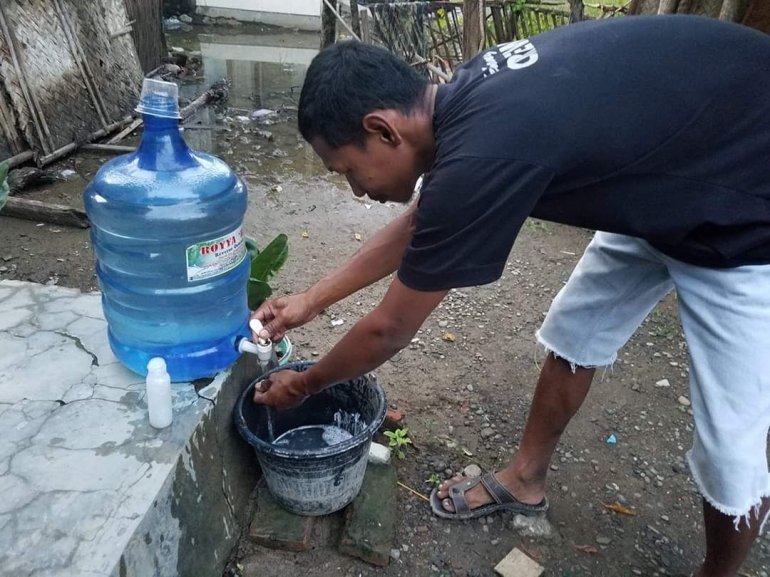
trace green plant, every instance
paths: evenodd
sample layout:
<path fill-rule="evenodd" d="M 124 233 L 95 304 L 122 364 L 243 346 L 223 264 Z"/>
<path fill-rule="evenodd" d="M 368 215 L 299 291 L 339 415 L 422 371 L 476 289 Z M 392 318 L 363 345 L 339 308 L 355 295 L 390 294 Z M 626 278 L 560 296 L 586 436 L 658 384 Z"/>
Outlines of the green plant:
<path fill-rule="evenodd" d="M 434 473 L 425 481 L 429 484 L 434 487 L 436 487 L 441 484 L 441 477 L 436 473 Z"/>
<path fill-rule="evenodd" d="M 408 435 L 408 428 L 400 428 L 393 431 L 385 431 L 384 434 L 389 440 L 389 448 L 392 449 L 396 456 L 400 459 L 404 459 L 406 456 L 403 450 L 408 445 L 412 444 L 412 442 Z"/>
<path fill-rule="evenodd" d="M 251 310 L 255 310 L 268 298 L 272 295 L 272 289 L 269 283 L 284 265 L 288 257 L 288 237 L 284 234 L 280 234 L 267 245 L 264 249 L 260 251 L 255 241 L 250 238 L 246 238 L 246 245 L 251 261 L 251 267 L 248 282 L 248 305 Z"/>
<path fill-rule="evenodd" d="M 7 161 L 0 164 L 0 211 L 5 206 L 7 199 L 9 195 L 9 186 L 7 180 L 7 175 L 9 168 Z"/>

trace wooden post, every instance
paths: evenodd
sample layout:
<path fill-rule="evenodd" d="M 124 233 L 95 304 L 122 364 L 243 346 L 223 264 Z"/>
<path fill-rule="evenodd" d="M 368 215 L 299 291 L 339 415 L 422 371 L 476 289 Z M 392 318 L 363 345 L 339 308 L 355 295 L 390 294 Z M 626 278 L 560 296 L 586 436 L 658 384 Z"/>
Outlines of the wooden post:
<path fill-rule="evenodd" d="M 360 19 L 358 1 L 356 0 L 350 0 L 350 4 L 352 24 L 353 32 L 360 38 L 362 38 L 361 21 Z"/>
<path fill-rule="evenodd" d="M 371 44 L 371 27 L 370 14 L 367 6 L 361 14 L 360 12 L 361 35 L 361 39 L 363 43 Z"/>
<path fill-rule="evenodd" d="M 583 0 L 569 0 L 570 8 L 570 13 L 569 24 L 580 22 L 584 20 L 584 7 Z"/>
<path fill-rule="evenodd" d="M 481 51 L 484 47 L 485 41 L 485 15 L 484 0 L 463 0 L 463 61 L 468 61 Z"/>
<path fill-rule="evenodd" d="M 337 19 L 332 9 L 325 3 L 323 4 L 322 19 L 321 49 L 325 48 L 330 45 L 335 43 L 337 36 Z M 329 0 L 329 3 L 335 10 L 337 6 L 337 0 Z"/>

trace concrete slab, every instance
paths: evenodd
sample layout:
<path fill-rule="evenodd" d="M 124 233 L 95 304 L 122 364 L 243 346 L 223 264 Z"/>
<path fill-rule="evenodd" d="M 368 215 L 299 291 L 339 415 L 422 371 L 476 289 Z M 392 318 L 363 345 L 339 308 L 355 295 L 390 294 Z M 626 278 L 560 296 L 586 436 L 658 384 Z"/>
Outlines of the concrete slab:
<path fill-rule="evenodd" d="M 255 457 L 233 428 L 231 414 L 236 398 L 258 371 L 253 359 L 245 358 L 199 391 L 192 383 L 173 384 L 174 423 L 160 432 L 148 425 L 143 379 L 124 368 L 110 351 L 98 293 L 81 294 L 77 290 L 4 280 L 0 284 L 0 496 L 0 576 L 36 575 L 57 576 L 163 576 L 190 575 L 219 577 L 240 532 L 240 517 L 259 475 Z"/>

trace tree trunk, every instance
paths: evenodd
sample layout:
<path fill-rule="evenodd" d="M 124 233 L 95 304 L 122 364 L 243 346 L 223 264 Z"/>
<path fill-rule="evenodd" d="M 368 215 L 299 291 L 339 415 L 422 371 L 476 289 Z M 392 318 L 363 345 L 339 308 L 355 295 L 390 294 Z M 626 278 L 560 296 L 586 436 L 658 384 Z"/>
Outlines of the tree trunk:
<path fill-rule="evenodd" d="M 325 48 L 330 45 L 335 43 L 337 36 L 337 22 L 336 17 L 331 9 L 323 2 L 322 23 L 321 48 Z M 329 0 L 329 4 L 336 9 L 337 7 L 337 0 Z"/>
<path fill-rule="evenodd" d="M 468 61 L 481 51 L 484 47 L 485 39 L 484 29 L 485 15 L 484 0 L 463 0 L 463 60 Z"/>
<path fill-rule="evenodd" d="M 583 21 L 584 19 L 584 5 L 582 0 L 570 0 L 570 14 L 569 23 L 571 24 Z"/>
<path fill-rule="evenodd" d="M 765 0 L 753 0 L 749 5 L 742 23 L 748 26 L 755 28 L 766 33 L 770 34 L 770 4 Z"/>

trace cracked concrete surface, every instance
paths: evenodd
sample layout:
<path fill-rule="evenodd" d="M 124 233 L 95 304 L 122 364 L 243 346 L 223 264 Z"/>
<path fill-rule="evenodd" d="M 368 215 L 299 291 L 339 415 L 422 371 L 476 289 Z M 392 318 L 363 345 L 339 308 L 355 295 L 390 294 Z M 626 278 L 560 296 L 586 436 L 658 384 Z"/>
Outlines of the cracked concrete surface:
<path fill-rule="evenodd" d="M 219 575 L 239 532 L 238 511 L 244 508 L 257 477 L 255 459 L 233 429 L 231 415 L 236 398 L 256 369 L 246 358 L 198 392 L 191 383 L 173 383 L 174 423 L 160 432 L 148 425 L 143 379 L 124 368 L 110 351 L 99 293 L 83 294 L 74 289 L 3 280 L 0 284 L 0 496 L 0 575 L 93 576 L 130 576 Z"/>

